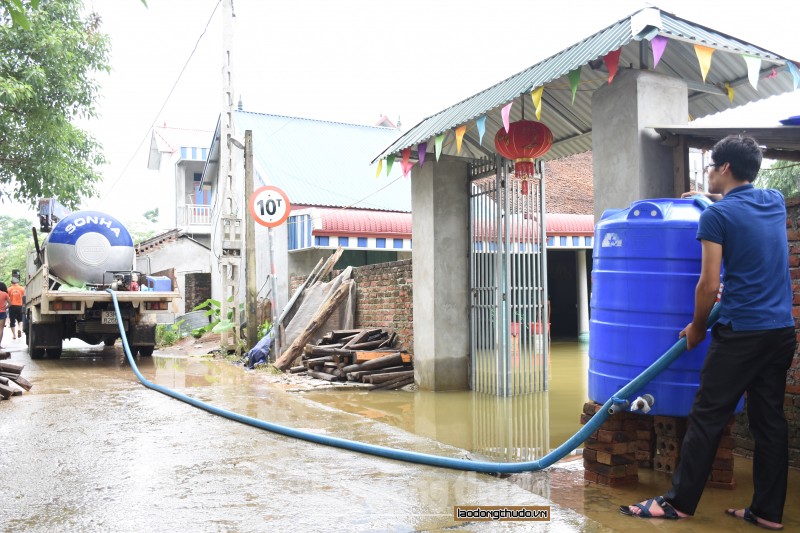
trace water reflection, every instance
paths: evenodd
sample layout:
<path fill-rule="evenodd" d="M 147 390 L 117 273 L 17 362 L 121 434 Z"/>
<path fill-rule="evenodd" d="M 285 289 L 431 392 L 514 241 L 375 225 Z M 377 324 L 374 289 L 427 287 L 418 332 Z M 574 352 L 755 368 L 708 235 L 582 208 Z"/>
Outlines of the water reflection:
<path fill-rule="evenodd" d="M 511 397 L 501 397 L 469 391 L 443 392 L 418 391 L 413 393 L 402 391 L 365 392 L 361 391 L 316 391 L 307 393 L 306 397 L 336 408 L 385 422 L 410 432 L 471 451 L 497 461 L 510 462 L 534 460 L 541 457 L 573 435 L 580 427 L 579 420 L 583 405 L 587 400 L 587 377 L 588 359 L 586 346 L 575 342 L 554 342 L 551 347 L 551 378 L 549 391 L 533 393 Z"/>

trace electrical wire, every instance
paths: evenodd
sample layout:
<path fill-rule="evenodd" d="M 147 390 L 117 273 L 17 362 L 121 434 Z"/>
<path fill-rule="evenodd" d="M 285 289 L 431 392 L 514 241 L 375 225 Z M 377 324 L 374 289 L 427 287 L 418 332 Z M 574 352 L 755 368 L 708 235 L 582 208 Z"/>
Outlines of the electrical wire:
<path fill-rule="evenodd" d="M 198 38 L 192 50 L 183 67 L 177 77 L 164 101 L 144 135 L 119 175 L 105 192 L 105 195 L 110 194 L 122 178 L 137 155 L 139 150 L 150 135 L 153 128 L 156 122 L 168 103 L 172 95 L 186 70 L 209 26 L 222 0 L 218 0 L 202 32 Z"/>

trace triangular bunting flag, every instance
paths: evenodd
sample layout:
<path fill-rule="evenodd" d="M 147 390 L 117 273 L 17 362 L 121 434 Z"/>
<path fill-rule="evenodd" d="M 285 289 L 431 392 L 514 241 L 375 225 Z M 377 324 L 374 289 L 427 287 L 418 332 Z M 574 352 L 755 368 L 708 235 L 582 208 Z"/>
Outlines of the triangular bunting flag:
<path fill-rule="evenodd" d="M 574 104 L 575 97 L 580 80 L 581 71 L 581 67 L 579 67 L 574 70 L 568 73 L 568 77 L 572 94 L 572 104 Z"/>
<path fill-rule="evenodd" d="M 711 58 L 715 48 L 712 48 L 696 44 L 695 43 L 694 48 L 700 65 L 703 82 L 705 82 L 711 63 Z"/>
<path fill-rule="evenodd" d="M 424 164 L 426 154 L 427 146 L 427 142 L 423 142 L 418 144 L 418 153 L 419 165 L 421 168 Z"/>
<path fill-rule="evenodd" d="M 392 166 L 395 159 L 395 154 L 390 154 L 392 155 L 387 156 L 387 166 L 386 173 L 387 177 L 388 177 L 391 171 Z"/>
<path fill-rule="evenodd" d="M 407 147 L 401 151 L 402 157 L 401 163 L 401 167 L 403 172 L 403 176 L 407 176 L 412 166 L 410 162 L 410 158 L 411 148 Z"/>
<path fill-rule="evenodd" d="M 757 90 L 757 85 L 760 73 L 761 59 L 757 57 L 746 55 L 742 55 L 743 58 L 747 66 L 748 73 L 748 77 L 749 81 L 753 88 Z"/>
<path fill-rule="evenodd" d="M 505 130 L 507 134 L 509 130 L 509 121 L 510 111 L 513 104 L 513 101 L 503 107 L 501 111 L 502 119 Z"/>
<path fill-rule="evenodd" d="M 440 157 L 442 149 L 442 146 L 444 138 L 444 134 L 441 134 L 436 136 L 435 141 L 435 152 L 436 160 L 438 161 Z"/>
<path fill-rule="evenodd" d="M 730 84 L 729 82 L 725 82 L 725 86 L 729 100 L 732 103 L 734 99 L 735 92 L 733 88 Z"/>
<path fill-rule="evenodd" d="M 483 115 L 476 120 L 476 124 L 479 135 L 479 144 L 482 144 L 482 138 L 485 132 L 485 127 L 486 117 L 487 116 Z"/>
<path fill-rule="evenodd" d="M 793 78 L 794 90 L 797 90 L 800 85 L 800 71 L 798 71 L 798 67 L 791 61 L 787 61 L 787 66 Z"/>
<path fill-rule="evenodd" d="M 543 91 L 544 87 L 542 86 L 534 90 L 531 94 L 533 102 L 536 112 L 535 112 L 537 120 L 541 120 L 542 103 L 542 99 Z"/>
<path fill-rule="evenodd" d="M 766 76 L 766 78 L 771 79 L 773 79 L 777 77 L 777 72 L 776 68 L 773 67 L 770 74 Z"/>
<path fill-rule="evenodd" d="M 383 159 L 381 159 L 378 164 L 376 173 L 375 178 L 377 179 L 380 175 L 382 169 L 383 163 Z"/>
<path fill-rule="evenodd" d="M 462 125 L 457 128 L 455 132 L 456 138 L 457 154 L 460 154 L 462 143 L 463 138 L 466 131 L 467 125 Z"/>
<path fill-rule="evenodd" d="M 653 68 L 654 70 L 656 68 L 660 60 L 667 45 L 669 39 L 666 37 L 660 35 L 655 37 L 651 41 L 651 45 L 653 53 L 653 57 L 654 61 Z"/>
<path fill-rule="evenodd" d="M 608 84 L 611 84 L 617 72 L 618 68 L 621 51 L 621 48 L 614 51 L 610 52 L 604 57 L 604 61 L 606 65 L 607 69 L 609 73 Z"/>

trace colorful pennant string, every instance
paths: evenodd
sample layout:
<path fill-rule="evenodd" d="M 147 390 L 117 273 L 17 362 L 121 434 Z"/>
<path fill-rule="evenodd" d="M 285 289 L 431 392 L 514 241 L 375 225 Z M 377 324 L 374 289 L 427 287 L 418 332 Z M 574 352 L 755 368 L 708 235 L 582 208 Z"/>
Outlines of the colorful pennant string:
<path fill-rule="evenodd" d="M 694 47 L 699 63 L 701 70 L 702 78 L 703 82 L 705 82 L 711 63 L 711 58 L 714 51 L 714 48 L 703 46 L 695 43 Z"/>
<path fill-rule="evenodd" d="M 482 136 L 483 138 L 485 131 L 485 127 L 486 117 L 487 116 L 483 115 L 476 120 L 476 124 L 479 136 L 479 144 L 482 144 Z"/>
<path fill-rule="evenodd" d="M 542 98 L 544 86 L 543 86 L 534 90 L 531 94 L 533 102 L 536 112 L 535 112 L 537 120 L 541 120 L 542 102 Z"/>
<path fill-rule="evenodd" d="M 421 168 L 424 164 L 427 148 L 427 142 L 423 142 L 418 144 L 418 153 L 419 165 Z"/>
<path fill-rule="evenodd" d="M 661 36 L 660 35 L 655 37 L 651 40 L 651 45 L 653 53 L 653 61 L 654 59 L 653 69 L 656 68 L 661 58 L 669 40 L 667 37 Z"/>
<path fill-rule="evenodd" d="M 436 136 L 435 141 L 435 152 L 436 160 L 438 161 L 440 157 L 442 149 L 442 146 L 444 138 L 444 134 L 441 134 Z"/>
<path fill-rule="evenodd" d="M 793 78 L 794 90 L 797 90 L 800 85 L 800 72 L 794 62 L 790 61 L 787 61 L 787 66 Z"/>
<path fill-rule="evenodd" d="M 383 159 L 379 160 L 375 177 L 377 179 L 380 175 L 382 169 L 383 163 Z"/>
<path fill-rule="evenodd" d="M 456 138 L 457 154 L 461 155 L 460 154 L 463 138 L 466 131 L 467 125 L 462 125 L 457 128 L 455 132 Z"/>
<path fill-rule="evenodd" d="M 509 117 L 511 108 L 513 104 L 513 101 L 508 104 L 502 108 L 501 113 L 503 124 L 507 134 L 509 130 Z"/>
<path fill-rule="evenodd" d="M 572 94 L 572 103 L 574 106 L 574 102 L 578 86 L 580 82 L 581 71 L 581 67 L 579 67 L 568 73 L 568 77 Z"/>
<path fill-rule="evenodd" d="M 611 84 L 618 70 L 619 61 L 621 52 L 621 48 L 614 51 L 610 52 L 604 57 L 604 61 L 606 65 L 607 69 L 609 73 L 608 84 Z"/>
<path fill-rule="evenodd" d="M 392 166 L 395 159 L 395 154 L 391 154 L 387 156 L 387 168 L 386 173 L 387 177 L 388 177 L 391 171 Z"/>
<path fill-rule="evenodd" d="M 757 90 L 757 86 L 760 72 L 761 63 L 761 59 L 757 57 L 748 55 L 742 55 L 743 58 L 747 66 L 748 73 L 748 77 L 749 81 L 753 88 Z"/>
<path fill-rule="evenodd" d="M 406 177 L 411 169 L 412 165 L 410 162 L 411 147 L 407 147 L 402 150 L 401 153 L 402 156 L 401 165 L 403 176 Z"/>
<path fill-rule="evenodd" d="M 729 82 L 725 82 L 725 86 L 729 100 L 732 103 L 734 99 L 735 92 L 733 88 L 730 84 Z"/>

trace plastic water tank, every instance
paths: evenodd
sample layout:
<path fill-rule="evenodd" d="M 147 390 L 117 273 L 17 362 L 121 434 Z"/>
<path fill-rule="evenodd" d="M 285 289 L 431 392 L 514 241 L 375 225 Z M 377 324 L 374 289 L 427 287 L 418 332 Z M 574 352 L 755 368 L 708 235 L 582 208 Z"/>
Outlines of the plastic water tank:
<path fill-rule="evenodd" d="M 701 244 L 695 238 L 702 207 L 690 199 L 654 199 L 633 202 L 628 209 L 605 211 L 595 230 L 593 262 L 589 354 L 589 398 L 602 404 L 657 359 L 677 341 L 679 332 L 693 319 L 695 289 L 701 268 Z M 703 343 L 678 357 L 668 368 L 627 400 L 646 393 L 654 395 L 655 403 L 650 415 L 687 416 L 699 383 L 699 375 L 711 337 L 710 331 Z M 743 407 L 740 401 L 737 412 Z"/>
<path fill-rule="evenodd" d="M 114 280 L 111 271 L 130 271 L 133 267 L 134 251 L 132 239 L 127 229 L 115 218 L 107 214 L 95 211 L 77 211 L 60 220 L 47 237 L 43 244 L 45 256 L 51 273 L 71 285 L 78 287 L 88 284 L 107 284 Z"/>

